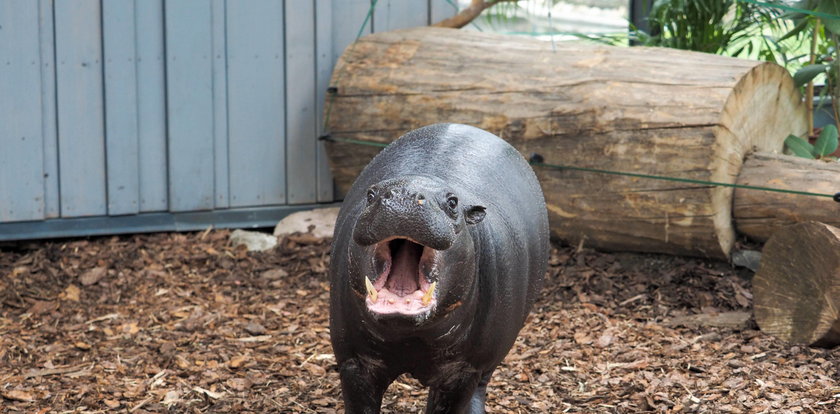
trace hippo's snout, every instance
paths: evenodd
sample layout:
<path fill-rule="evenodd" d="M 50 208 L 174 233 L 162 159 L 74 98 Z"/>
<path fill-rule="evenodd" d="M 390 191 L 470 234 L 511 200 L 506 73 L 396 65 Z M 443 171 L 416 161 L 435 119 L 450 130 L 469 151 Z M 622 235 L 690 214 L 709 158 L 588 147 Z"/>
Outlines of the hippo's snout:
<path fill-rule="evenodd" d="M 456 224 L 451 216 L 444 212 L 438 200 L 443 192 L 433 181 L 420 177 L 384 181 L 370 187 L 366 195 L 366 205 L 354 229 L 353 238 L 360 245 L 369 246 L 394 237 L 405 238 L 427 247 L 438 250 L 448 249 L 456 238 Z"/>
<path fill-rule="evenodd" d="M 421 192 L 417 190 L 403 187 L 390 188 L 382 192 L 381 196 L 377 200 L 375 188 L 368 189 L 368 194 L 369 204 L 378 202 L 388 209 L 394 214 L 398 215 L 409 216 L 424 213 L 423 209 L 426 202 L 426 196 Z"/>

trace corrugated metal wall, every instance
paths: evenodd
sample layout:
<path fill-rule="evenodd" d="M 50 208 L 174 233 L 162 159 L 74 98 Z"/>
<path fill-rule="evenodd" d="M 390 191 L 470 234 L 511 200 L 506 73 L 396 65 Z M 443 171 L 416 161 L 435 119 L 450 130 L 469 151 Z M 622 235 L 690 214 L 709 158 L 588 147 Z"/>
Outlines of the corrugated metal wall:
<path fill-rule="evenodd" d="M 290 211 L 334 200 L 327 162 L 317 138 L 321 133 L 324 96 L 335 60 L 355 38 L 369 10 L 370 0 L 0 0 L 0 240 L 140 231 L 179 230 L 216 226 L 267 226 Z M 428 24 L 453 14 L 455 9 L 445 0 L 379 0 L 366 33 Z"/>

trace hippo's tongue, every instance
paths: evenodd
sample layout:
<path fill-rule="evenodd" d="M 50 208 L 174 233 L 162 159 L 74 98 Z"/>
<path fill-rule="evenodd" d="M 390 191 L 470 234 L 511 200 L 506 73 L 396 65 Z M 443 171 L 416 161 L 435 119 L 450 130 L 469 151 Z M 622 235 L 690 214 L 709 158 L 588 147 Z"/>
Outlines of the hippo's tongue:
<path fill-rule="evenodd" d="M 396 239 L 392 241 L 390 246 L 392 259 L 391 270 L 386 283 L 386 289 L 400 297 L 408 295 L 420 289 L 419 282 L 419 263 L 423 250 L 423 246 L 405 239 Z"/>

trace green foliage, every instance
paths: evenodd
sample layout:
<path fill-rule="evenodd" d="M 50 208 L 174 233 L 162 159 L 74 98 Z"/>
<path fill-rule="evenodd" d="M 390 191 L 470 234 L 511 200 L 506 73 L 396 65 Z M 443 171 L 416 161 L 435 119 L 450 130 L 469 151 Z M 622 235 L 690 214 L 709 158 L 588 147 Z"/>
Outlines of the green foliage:
<path fill-rule="evenodd" d="M 836 127 L 830 124 L 825 126 L 814 145 L 814 155 L 818 157 L 824 157 L 836 151 L 838 147 L 838 131 Z"/>
<path fill-rule="evenodd" d="M 802 13 L 789 13 L 784 16 L 794 22 L 795 26 L 788 36 L 809 37 L 810 51 L 806 57 L 812 62 L 794 71 L 794 82 L 806 92 L 806 102 L 811 103 L 815 90 L 803 87 L 810 82 L 823 82 L 825 86 L 818 89 L 821 97 L 831 96 L 834 106 L 835 122 L 840 121 L 840 114 L 837 110 L 840 103 L 840 75 L 838 43 L 840 39 L 840 19 L 828 17 L 840 15 L 840 0 L 801 0 L 792 5 L 796 8 L 816 12 L 817 15 Z M 830 128 L 826 127 L 818 139 L 819 149 L 813 154 L 817 157 L 823 157 L 836 150 L 837 136 L 837 129 L 833 124 Z M 820 100 L 821 104 L 827 100 Z"/>
<path fill-rule="evenodd" d="M 814 79 L 818 75 L 826 73 L 831 66 L 827 64 L 814 64 L 812 65 L 808 65 L 803 67 L 794 74 L 794 82 L 797 87 L 803 86 Z"/>
<path fill-rule="evenodd" d="M 819 1 L 811 1 L 806 3 L 817 3 L 815 9 L 818 12 L 830 15 L 840 16 L 840 1 L 832 0 L 823 0 Z M 825 18 L 821 17 L 821 20 L 826 29 L 835 34 L 840 34 L 840 19 Z"/>
<path fill-rule="evenodd" d="M 830 158 L 830 154 L 834 153 L 838 147 L 838 129 L 833 125 L 826 125 L 813 146 L 805 139 L 794 135 L 790 135 L 786 138 L 785 143 L 786 148 L 795 155 L 800 157 L 812 159 L 821 158 Z"/>
<path fill-rule="evenodd" d="M 774 58 L 779 48 L 773 39 L 763 36 L 762 29 L 767 27 L 776 28 L 784 27 L 785 22 L 778 19 L 781 13 L 778 9 L 764 7 L 735 0 L 655 0 L 651 6 L 648 20 L 649 32 L 643 32 L 637 29 L 631 31 L 631 36 L 635 38 L 639 44 L 647 46 L 657 46 L 737 56 L 750 54 Z"/>
<path fill-rule="evenodd" d="M 795 155 L 803 158 L 807 158 L 814 159 L 815 157 L 813 154 L 813 146 L 809 142 L 802 138 L 794 135 L 789 135 L 785 140 L 785 146 Z"/>

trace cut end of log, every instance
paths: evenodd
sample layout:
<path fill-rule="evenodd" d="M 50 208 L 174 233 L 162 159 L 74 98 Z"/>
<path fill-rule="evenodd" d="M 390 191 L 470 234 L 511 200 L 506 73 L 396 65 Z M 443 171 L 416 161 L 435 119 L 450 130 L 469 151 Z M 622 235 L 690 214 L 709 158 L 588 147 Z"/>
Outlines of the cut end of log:
<path fill-rule="evenodd" d="M 739 79 L 726 100 L 715 133 L 717 137 L 714 157 L 710 164 L 711 180 L 716 182 L 735 183 L 742 170 L 744 160 L 748 154 L 757 151 L 779 154 L 783 149 L 784 139 L 790 134 L 802 135 L 807 129 L 805 108 L 801 101 L 801 97 L 786 69 L 774 63 L 765 62 L 754 66 Z M 735 233 L 733 222 L 732 202 L 734 190 L 728 187 L 712 188 L 712 205 L 714 209 L 714 225 L 722 251 L 728 255 L 734 245 Z"/>
<path fill-rule="evenodd" d="M 754 307 L 755 319 L 761 330 L 788 342 L 823 347 L 833 347 L 840 344 L 840 249 L 840 229 L 822 223 L 804 222 L 779 230 L 767 242 L 763 251 L 761 265 L 753 280 Z"/>

